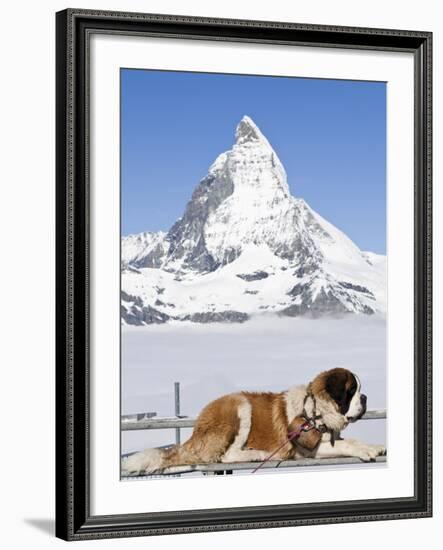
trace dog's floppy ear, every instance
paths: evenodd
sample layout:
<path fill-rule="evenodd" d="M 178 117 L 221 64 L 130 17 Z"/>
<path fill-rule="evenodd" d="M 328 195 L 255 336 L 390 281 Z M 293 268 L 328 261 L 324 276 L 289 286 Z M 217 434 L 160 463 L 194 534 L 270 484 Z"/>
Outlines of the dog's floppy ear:
<path fill-rule="evenodd" d="M 333 370 L 328 376 L 326 381 L 325 388 L 327 392 L 331 397 L 337 404 L 339 408 L 340 413 L 344 415 L 347 411 L 348 406 L 347 399 L 347 387 L 346 389 L 347 378 L 345 374 L 340 370 Z"/>

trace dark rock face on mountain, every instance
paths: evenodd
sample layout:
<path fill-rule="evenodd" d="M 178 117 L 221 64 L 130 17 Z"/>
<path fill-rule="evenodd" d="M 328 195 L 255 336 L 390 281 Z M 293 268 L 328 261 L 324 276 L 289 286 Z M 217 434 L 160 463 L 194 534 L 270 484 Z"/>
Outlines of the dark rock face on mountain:
<path fill-rule="evenodd" d="M 269 276 L 266 272 L 262 271 L 258 271 L 250 274 L 237 274 L 237 278 L 238 277 L 246 281 L 252 281 L 261 280 L 266 278 Z"/>
<path fill-rule="evenodd" d="M 198 323 L 227 322 L 230 323 L 242 323 L 248 320 L 249 316 L 245 313 L 234 311 L 228 310 L 230 311 L 211 312 L 193 313 L 192 315 L 184 316 L 181 320 L 187 320 Z"/>
<path fill-rule="evenodd" d="M 215 174 L 209 175 L 202 180 L 194 192 L 182 218 L 175 223 L 167 234 L 167 239 L 170 244 L 168 259 L 171 262 L 180 262 L 184 268 L 204 272 L 212 271 L 218 267 L 219 263 L 212 255 L 206 245 L 204 233 L 205 226 L 211 213 L 215 212 L 221 203 L 233 193 L 233 185 L 225 173 Z"/>
<path fill-rule="evenodd" d="M 161 312 L 151 306 L 144 306 L 141 300 L 139 299 L 131 305 L 125 303 L 122 295 L 121 316 L 122 318 L 128 325 L 161 324 L 165 323 L 172 318 L 168 315 Z"/>
<path fill-rule="evenodd" d="M 195 189 L 182 215 L 167 233 L 147 232 L 122 238 L 122 321 L 128 324 L 146 324 L 188 321 L 201 323 L 224 322 L 244 322 L 256 315 L 273 313 L 286 316 L 310 316 L 381 313 L 385 311 L 386 266 L 384 257 L 360 250 L 350 239 L 311 209 L 304 200 L 292 196 L 288 187 L 285 170 L 273 148 L 252 120 L 245 116 L 237 126 L 235 143 L 231 149 L 218 157 Z"/>

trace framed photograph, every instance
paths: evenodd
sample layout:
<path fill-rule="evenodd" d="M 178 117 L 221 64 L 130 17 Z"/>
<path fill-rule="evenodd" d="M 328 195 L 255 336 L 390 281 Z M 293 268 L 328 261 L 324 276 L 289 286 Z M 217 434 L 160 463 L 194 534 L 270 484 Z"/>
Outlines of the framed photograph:
<path fill-rule="evenodd" d="M 57 183 L 57 354 L 56 535 L 71 540 L 424 517 L 432 515 L 431 438 L 431 282 L 431 33 L 423 32 L 70 9 L 57 13 Z"/>

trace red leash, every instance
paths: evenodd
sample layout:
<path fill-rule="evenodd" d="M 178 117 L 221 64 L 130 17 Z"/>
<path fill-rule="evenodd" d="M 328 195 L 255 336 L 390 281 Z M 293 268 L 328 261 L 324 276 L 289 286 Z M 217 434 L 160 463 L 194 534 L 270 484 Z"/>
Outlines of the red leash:
<path fill-rule="evenodd" d="M 313 428 L 307 420 L 296 430 L 288 432 L 288 440 L 283 442 L 280 446 L 276 449 L 262 462 L 251 472 L 254 473 L 259 469 L 267 462 L 280 450 L 289 442 L 297 440 L 300 436 L 303 431 L 308 431 Z"/>

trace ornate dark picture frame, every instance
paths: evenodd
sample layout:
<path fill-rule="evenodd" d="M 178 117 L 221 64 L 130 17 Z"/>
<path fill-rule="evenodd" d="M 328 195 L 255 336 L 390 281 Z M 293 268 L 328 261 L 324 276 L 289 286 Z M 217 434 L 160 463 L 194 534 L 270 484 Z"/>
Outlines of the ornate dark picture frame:
<path fill-rule="evenodd" d="M 431 145 L 432 137 L 431 114 L 431 54 L 432 34 L 427 32 L 311 25 L 274 22 L 198 18 L 193 17 L 69 9 L 56 14 L 56 63 L 57 73 L 56 138 L 57 233 L 56 244 L 56 327 L 56 536 L 66 540 L 135 536 L 332 523 L 430 517 L 432 508 L 431 415 L 432 288 L 431 193 Z M 182 38 L 312 46 L 322 48 L 350 48 L 413 53 L 415 69 L 415 329 L 415 392 L 414 399 L 415 421 L 415 491 L 413 497 L 355 501 L 245 507 L 105 516 L 93 516 L 90 511 L 89 426 L 90 395 L 89 332 L 89 219 L 92 214 L 89 210 L 89 39 L 94 33 L 178 37 Z"/>

